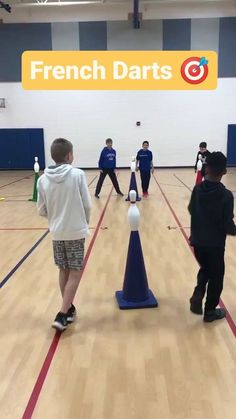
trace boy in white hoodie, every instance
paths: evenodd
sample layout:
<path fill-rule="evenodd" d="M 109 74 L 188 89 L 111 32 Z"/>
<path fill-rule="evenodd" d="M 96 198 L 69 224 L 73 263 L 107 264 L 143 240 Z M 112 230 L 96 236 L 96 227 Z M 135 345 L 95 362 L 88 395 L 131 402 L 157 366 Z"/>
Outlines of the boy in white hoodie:
<path fill-rule="evenodd" d="M 59 267 L 59 283 L 62 296 L 62 305 L 52 325 L 56 330 L 62 331 L 66 329 L 68 324 L 74 321 L 76 314 L 76 310 L 73 304 L 72 305 L 80 280 L 83 267 L 84 249 L 85 238 L 89 235 L 89 222 L 91 206 L 91 200 L 84 172 L 71 166 L 73 159 L 73 146 L 71 142 L 62 138 L 55 139 L 51 146 L 51 156 L 57 165 L 46 168 L 43 175 L 38 179 L 38 202 L 37 204 L 39 215 L 48 217 L 49 227 L 53 240 L 53 247 L 55 264 Z"/>

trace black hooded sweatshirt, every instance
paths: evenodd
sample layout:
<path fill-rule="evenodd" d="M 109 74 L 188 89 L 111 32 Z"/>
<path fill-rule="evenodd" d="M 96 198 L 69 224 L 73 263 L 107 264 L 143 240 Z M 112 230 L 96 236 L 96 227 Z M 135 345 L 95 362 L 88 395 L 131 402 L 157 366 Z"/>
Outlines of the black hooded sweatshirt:
<path fill-rule="evenodd" d="M 234 216 L 234 198 L 232 192 L 226 189 L 224 185 L 220 182 L 213 182 L 206 179 L 204 182 L 194 187 L 188 209 L 191 215 L 191 231 L 190 242 L 192 246 L 217 247 L 224 247 L 225 245 L 226 235 L 236 235 L 236 226 L 233 220 Z"/>

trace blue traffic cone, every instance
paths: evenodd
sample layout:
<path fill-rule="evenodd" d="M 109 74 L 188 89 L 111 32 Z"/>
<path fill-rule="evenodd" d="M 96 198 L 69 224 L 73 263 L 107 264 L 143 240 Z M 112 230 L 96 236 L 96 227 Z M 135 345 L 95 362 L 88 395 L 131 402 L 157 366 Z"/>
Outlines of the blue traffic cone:
<path fill-rule="evenodd" d="M 135 173 L 136 172 L 131 172 L 131 176 L 129 190 L 128 195 L 126 199 L 126 201 L 130 201 L 129 193 L 131 190 L 135 190 L 137 194 L 136 201 L 140 201 L 141 199 L 141 197 L 139 197 L 137 186 L 136 178 Z"/>
<path fill-rule="evenodd" d="M 158 303 L 154 295 L 148 286 L 148 282 L 146 272 L 142 250 L 140 238 L 138 231 L 131 231 L 130 236 L 127 260 L 124 280 L 123 287 L 123 291 L 116 291 L 116 298 L 120 309 L 129 309 L 146 308 L 157 307 Z"/>

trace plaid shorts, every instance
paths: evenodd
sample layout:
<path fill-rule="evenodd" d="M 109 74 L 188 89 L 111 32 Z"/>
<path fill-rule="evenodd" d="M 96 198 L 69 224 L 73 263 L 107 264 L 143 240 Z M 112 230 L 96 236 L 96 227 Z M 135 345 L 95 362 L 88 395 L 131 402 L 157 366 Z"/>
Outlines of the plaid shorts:
<path fill-rule="evenodd" d="M 77 239 L 79 240 L 57 241 L 53 241 L 53 245 L 54 259 L 56 265 L 60 268 L 67 269 L 82 270 L 83 266 L 84 254 L 84 249 L 85 239 Z"/>

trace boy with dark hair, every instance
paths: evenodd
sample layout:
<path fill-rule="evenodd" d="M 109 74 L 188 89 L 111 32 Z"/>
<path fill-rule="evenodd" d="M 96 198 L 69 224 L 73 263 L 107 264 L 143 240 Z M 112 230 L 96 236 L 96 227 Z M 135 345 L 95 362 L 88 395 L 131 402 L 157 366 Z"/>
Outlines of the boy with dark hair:
<path fill-rule="evenodd" d="M 197 154 L 195 166 L 195 172 L 197 172 L 197 165 L 199 158 L 202 162 L 202 167 L 201 171 L 202 177 L 205 177 L 206 169 L 207 162 L 209 157 L 211 153 L 207 150 L 207 143 L 205 142 L 201 142 L 199 145 L 199 150 Z"/>
<path fill-rule="evenodd" d="M 140 170 L 141 184 L 143 193 L 143 197 L 148 197 L 148 192 L 151 175 L 154 171 L 153 162 L 153 157 L 152 153 L 149 149 L 148 151 L 149 146 L 149 142 L 147 141 L 143 141 L 142 145 L 142 149 L 139 150 L 136 157 L 136 170 Z"/>
<path fill-rule="evenodd" d="M 108 174 L 116 191 L 118 195 L 123 196 L 125 195 L 120 191 L 120 189 L 116 175 L 115 171 L 116 165 L 116 151 L 112 148 L 113 142 L 111 138 L 106 139 L 106 147 L 104 147 L 100 155 L 99 162 L 100 175 L 96 188 L 95 193 L 95 197 L 99 199 L 99 195 L 105 178 Z"/>
<path fill-rule="evenodd" d="M 206 178 L 201 184 L 194 187 L 188 208 L 191 215 L 191 230 L 190 243 L 194 249 L 195 256 L 200 266 L 197 278 L 197 285 L 190 300 L 190 310 L 196 314 L 202 314 L 202 302 L 207 288 L 207 293 L 204 314 L 204 322 L 210 322 L 224 318 L 227 312 L 222 308 L 216 308 L 218 304 L 223 287 L 223 281 L 225 269 L 224 257 L 225 247 L 226 235 L 236 235 L 236 227 L 233 220 L 234 216 L 234 200 L 232 192 L 226 189 L 221 182 L 221 178 L 226 172 L 226 157 L 220 152 L 213 152 L 208 158 L 206 168 Z"/>
<path fill-rule="evenodd" d="M 88 225 L 90 216 L 91 204 L 91 200 L 84 172 L 82 170 L 72 167 L 73 157 L 73 146 L 71 142 L 62 138 L 55 139 L 51 146 L 51 155 L 56 164 L 45 169 L 44 174 L 38 179 L 38 201 L 37 203 L 39 215 L 47 217 L 49 224 L 49 229 L 52 235 L 53 241 L 54 260 L 59 269 L 59 283 L 62 296 L 62 305 L 52 325 L 56 330 L 62 331 L 66 329 L 68 324 L 73 322 L 76 315 L 76 311 L 73 302 L 81 277 L 83 265 L 85 239 L 89 234 L 89 229 Z"/>

